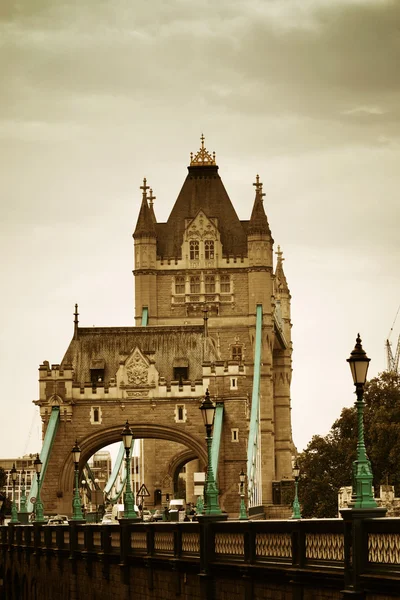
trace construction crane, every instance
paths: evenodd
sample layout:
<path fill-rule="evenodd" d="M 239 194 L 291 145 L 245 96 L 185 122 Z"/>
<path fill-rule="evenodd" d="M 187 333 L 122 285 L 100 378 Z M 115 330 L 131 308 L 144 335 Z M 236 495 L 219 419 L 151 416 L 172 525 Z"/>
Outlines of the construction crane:
<path fill-rule="evenodd" d="M 400 334 L 397 341 L 397 345 L 395 353 L 393 355 L 392 349 L 392 345 L 390 339 L 391 334 L 392 334 L 395 323 L 400 310 L 400 304 L 395 317 L 395 318 L 386 341 L 387 370 L 392 373 L 399 374 L 400 345 Z"/>

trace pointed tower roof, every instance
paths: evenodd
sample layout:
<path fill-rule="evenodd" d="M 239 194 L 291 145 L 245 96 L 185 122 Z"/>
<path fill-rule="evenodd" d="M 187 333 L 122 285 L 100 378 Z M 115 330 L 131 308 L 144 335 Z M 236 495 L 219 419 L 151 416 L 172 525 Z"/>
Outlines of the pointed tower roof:
<path fill-rule="evenodd" d="M 256 182 L 252 184 L 256 187 L 256 194 L 252 212 L 248 228 L 248 234 L 266 234 L 271 235 L 268 220 L 264 210 L 263 201 L 263 197 L 266 195 L 262 191 L 263 184 L 259 181 L 259 175 L 257 174 L 256 178 Z"/>
<path fill-rule="evenodd" d="M 277 257 L 277 263 L 275 272 L 275 276 L 278 281 L 279 279 L 279 287 L 280 291 L 289 292 L 289 290 L 285 274 L 283 268 L 283 254 L 278 244 L 278 249 L 276 253 Z"/>
<path fill-rule="evenodd" d="M 136 226 L 133 236 L 135 240 L 136 239 L 142 237 L 156 237 L 155 224 L 150 210 L 147 201 L 147 189 L 149 189 L 146 183 L 146 177 L 143 180 L 143 185 L 139 188 L 143 190 L 142 198 L 142 202 Z"/>
<path fill-rule="evenodd" d="M 195 155 L 191 154 L 191 160 L 187 176 L 166 224 L 157 224 L 157 254 L 164 257 L 180 257 L 186 222 L 186 219 L 193 219 L 198 213 L 202 209 L 209 219 L 216 218 L 224 255 L 236 256 L 247 255 L 247 240 L 244 228 L 237 215 L 218 173 L 218 167 L 215 160 L 215 153 L 209 153 L 204 144 L 204 136 L 201 136 L 201 148 Z"/>

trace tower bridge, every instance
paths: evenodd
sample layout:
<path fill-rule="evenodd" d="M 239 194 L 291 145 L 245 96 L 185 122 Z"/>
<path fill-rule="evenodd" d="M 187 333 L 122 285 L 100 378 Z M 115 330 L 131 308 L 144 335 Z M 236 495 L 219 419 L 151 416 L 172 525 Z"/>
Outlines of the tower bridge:
<path fill-rule="evenodd" d="M 191 156 L 187 175 L 166 223 L 157 222 L 155 197 L 146 180 L 141 184 L 142 199 L 134 233 L 135 307 L 132 324 L 125 327 L 81 327 L 76 305 L 73 336 L 60 364 L 43 363 L 39 368 L 39 397 L 36 401 L 43 421 L 44 444 L 41 456 L 43 468 L 41 493 L 46 512 L 70 514 L 74 481 L 71 449 L 77 439 L 81 448 L 80 471 L 92 454 L 106 445 L 120 440 L 121 427 L 129 419 L 135 437 L 145 439 L 146 483 L 152 498 L 165 498 L 172 493 L 176 470 L 189 460 L 198 459 L 198 469 L 203 471 L 207 463 L 207 453 L 199 407 L 207 388 L 213 400 L 221 407 L 220 425 L 214 436 L 212 453 L 214 470 L 218 473 L 221 509 L 229 514 L 236 510 L 238 475 L 243 468 L 248 473 L 249 505 L 257 505 L 264 514 L 288 516 L 289 512 L 272 489 L 292 480 L 292 456 L 294 451 L 290 417 L 291 345 L 290 293 L 283 268 L 283 258 L 279 246 L 273 261 L 273 240 L 264 206 L 264 195 L 260 177 L 256 176 L 254 200 L 249 186 L 249 205 L 253 204 L 248 221 L 239 219 L 220 177 L 215 155 L 207 151 L 203 135 L 200 150 Z"/>

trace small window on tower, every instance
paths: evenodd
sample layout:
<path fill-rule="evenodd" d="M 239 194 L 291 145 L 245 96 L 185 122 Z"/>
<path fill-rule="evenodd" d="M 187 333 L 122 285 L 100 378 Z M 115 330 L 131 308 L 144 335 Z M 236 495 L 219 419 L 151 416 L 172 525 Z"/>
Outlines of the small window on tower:
<path fill-rule="evenodd" d="M 185 292 L 185 278 L 183 277 L 176 277 L 175 280 L 175 294 L 184 294 Z"/>
<path fill-rule="evenodd" d="M 220 289 L 221 293 L 230 293 L 231 290 L 230 277 L 229 275 L 222 275 L 220 279 Z"/>
<path fill-rule="evenodd" d="M 91 424 L 101 424 L 102 418 L 101 411 L 100 407 L 96 406 L 92 406 L 91 408 L 90 419 Z"/>
<path fill-rule="evenodd" d="M 190 243 L 190 260 L 198 260 L 199 258 L 199 241 L 195 240 L 191 240 Z"/>
<path fill-rule="evenodd" d="M 193 294 L 199 294 L 200 292 L 200 277 L 198 276 L 192 276 L 190 279 L 190 293 Z"/>
<path fill-rule="evenodd" d="M 205 240 L 204 244 L 205 254 L 205 259 L 208 260 L 214 259 L 214 241 L 210 240 Z"/>
<path fill-rule="evenodd" d="M 232 346 L 232 360 L 236 361 L 241 362 L 243 357 L 242 346 L 240 345 L 236 345 Z"/>
<path fill-rule="evenodd" d="M 239 442 L 239 430 L 238 428 L 234 428 L 232 429 L 231 430 L 231 441 L 234 442 Z"/>
<path fill-rule="evenodd" d="M 180 382 L 181 383 L 188 380 L 188 367 L 178 366 L 180 367 L 174 367 L 173 371 L 174 375 L 174 380 L 176 380 Z"/>
<path fill-rule="evenodd" d="M 184 404 L 177 404 L 175 407 L 175 422 L 186 422 L 187 414 L 187 412 Z"/>
<path fill-rule="evenodd" d="M 205 293 L 208 294 L 214 294 L 215 292 L 215 277 L 213 276 L 206 276 L 205 279 Z"/>

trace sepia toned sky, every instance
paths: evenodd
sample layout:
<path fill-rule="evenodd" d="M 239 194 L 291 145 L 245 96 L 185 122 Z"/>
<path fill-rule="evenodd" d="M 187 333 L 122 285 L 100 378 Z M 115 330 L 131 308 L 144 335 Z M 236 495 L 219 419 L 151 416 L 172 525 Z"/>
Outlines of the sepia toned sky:
<path fill-rule="evenodd" d="M 141 2 L 129 0 L 1 0 L 0 5 L 0 235 L 1 269 L 0 378 L 1 382 L 0 457 L 9 457 L 39 450 L 40 420 L 32 401 L 38 397 L 38 365 L 44 360 L 59 364 L 72 336 L 74 303 L 78 301 L 81 326 L 133 325 L 133 233 L 141 198 L 139 187 L 145 175 L 156 196 L 155 211 L 159 221 L 166 220 L 186 175 L 190 151 L 197 151 L 202 131 L 209 151 L 215 151 L 222 179 L 241 220 L 250 218 L 256 173 L 264 184 L 265 206 L 275 243 L 284 251 L 284 265 L 292 297 L 293 345 L 292 417 L 294 441 L 300 451 L 316 433 L 325 434 L 343 409 L 354 401 L 352 378 L 346 361 L 359 330 L 371 362 L 371 377 L 385 368 L 385 343 L 400 303 L 400 201 L 400 3 L 396 0 L 225 0 L 194 3 L 188 0 Z M 395 346 L 400 329 L 400 315 L 390 336 Z"/>

